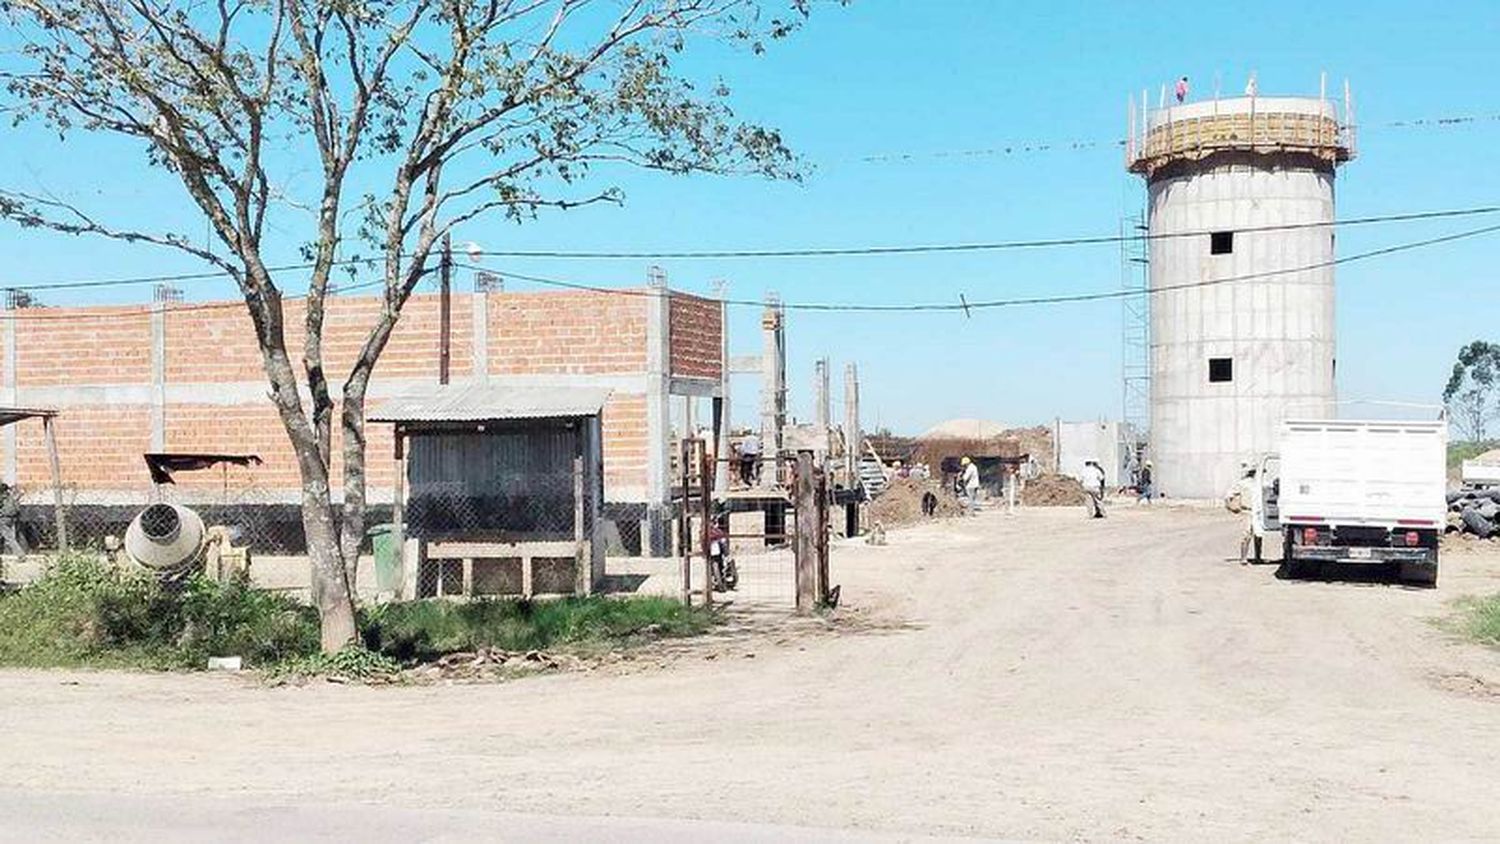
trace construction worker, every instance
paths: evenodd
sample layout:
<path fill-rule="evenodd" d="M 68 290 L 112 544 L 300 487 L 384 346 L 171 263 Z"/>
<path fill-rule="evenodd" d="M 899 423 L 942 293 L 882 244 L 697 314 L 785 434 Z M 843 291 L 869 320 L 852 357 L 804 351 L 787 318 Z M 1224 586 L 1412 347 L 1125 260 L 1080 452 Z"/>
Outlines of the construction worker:
<path fill-rule="evenodd" d="M 1142 503 L 1149 503 L 1152 497 L 1153 465 L 1151 461 L 1147 460 L 1139 473 L 1137 485 L 1138 493 L 1138 501 Z"/>
<path fill-rule="evenodd" d="M 1105 474 L 1102 468 L 1096 461 L 1087 460 L 1080 475 L 1080 481 L 1086 494 L 1085 507 L 1091 518 L 1103 518 L 1105 514 L 1102 504 L 1105 482 Z"/>
<path fill-rule="evenodd" d="M 1244 513 L 1246 517 L 1246 527 L 1241 539 L 1239 557 L 1242 565 L 1261 561 L 1261 555 L 1263 535 L 1261 524 L 1262 494 L 1258 487 L 1260 482 L 1256 463 L 1251 461 L 1241 461 L 1239 476 L 1226 499 L 1226 507 L 1236 513 Z"/>
<path fill-rule="evenodd" d="M 968 501 L 968 509 L 971 514 L 978 512 L 978 496 L 980 485 L 978 466 L 967 456 L 963 456 L 960 461 L 963 468 L 961 479 L 961 483 Z"/>
<path fill-rule="evenodd" d="M 1007 463 L 1004 468 L 1004 475 L 1005 491 L 1007 502 L 1007 512 L 1012 515 L 1015 513 L 1019 482 L 1019 464 Z"/>
<path fill-rule="evenodd" d="M 761 445 L 759 437 L 752 432 L 740 442 L 740 469 L 742 482 L 747 487 L 754 487 L 758 478 L 759 463 L 761 451 Z"/>
<path fill-rule="evenodd" d="M 1189 93 L 1189 82 L 1187 76 L 1182 76 L 1177 82 L 1175 86 L 1175 97 L 1178 104 L 1184 103 Z"/>
<path fill-rule="evenodd" d="M 20 510 L 19 499 L 14 488 L 4 483 L 0 483 L 0 543 L 3 543 L 4 553 L 23 556 L 28 552 L 20 532 Z"/>

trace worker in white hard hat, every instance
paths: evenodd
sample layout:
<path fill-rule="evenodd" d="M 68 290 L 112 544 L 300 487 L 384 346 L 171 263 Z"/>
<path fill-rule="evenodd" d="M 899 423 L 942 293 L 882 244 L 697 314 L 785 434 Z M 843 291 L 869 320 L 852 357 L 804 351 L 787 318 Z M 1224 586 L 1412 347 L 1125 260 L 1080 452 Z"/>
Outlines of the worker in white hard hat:
<path fill-rule="evenodd" d="M 978 496 L 980 485 L 978 466 L 967 456 L 963 456 L 960 461 L 963 468 L 961 479 L 961 483 L 968 501 L 968 509 L 971 514 L 978 511 Z"/>
<path fill-rule="evenodd" d="M 1137 488 L 1139 503 L 1150 503 L 1153 495 L 1153 463 L 1148 459 L 1143 464 L 1138 476 Z"/>

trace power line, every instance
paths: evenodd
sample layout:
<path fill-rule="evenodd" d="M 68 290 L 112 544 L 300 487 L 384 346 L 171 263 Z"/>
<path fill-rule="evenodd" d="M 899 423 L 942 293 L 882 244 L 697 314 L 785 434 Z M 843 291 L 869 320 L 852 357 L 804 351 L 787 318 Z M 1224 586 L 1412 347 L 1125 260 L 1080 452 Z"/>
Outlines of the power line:
<path fill-rule="evenodd" d="M 1302 266 L 1257 272 L 1222 278 L 1155 287 L 1144 291 L 1118 289 L 1098 292 L 976 301 L 963 300 L 953 303 L 872 304 L 860 303 L 778 303 L 779 307 L 789 310 L 832 312 L 932 312 L 981 310 L 1023 306 L 1066 304 L 1154 295 L 1167 292 L 1206 287 L 1311 271 L 1461 240 L 1500 231 L 1499 224 L 1426 239 L 1403 243 Z M 554 278 L 493 270 L 464 263 L 466 269 L 491 271 L 502 277 L 557 287 L 601 293 L 644 297 L 655 295 L 651 290 L 613 288 Z M 740 299 L 720 299 L 724 304 L 734 306 L 766 307 L 766 302 Z"/>
<path fill-rule="evenodd" d="M 697 259 L 765 259 L 874 256 L 1002 251 L 1114 244 L 1139 241 L 1153 242 L 1207 236 L 1214 230 L 1188 230 L 1128 235 L 1122 234 L 1045 239 L 944 244 L 751 250 L 700 250 L 669 252 L 508 250 L 480 252 L 484 257 L 567 259 L 690 260 Z M 1340 220 L 1264 225 L 1234 229 L 1238 233 L 1257 233 L 1443 219 L 1500 213 L 1500 206 L 1491 205 L 1472 208 L 1390 214 Z"/>
<path fill-rule="evenodd" d="M 137 305 L 138 310 L 128 311 L 111 311 L 93 314 L 65 313 L 49 313 L 50 308 L 43 307 L 6 311 L 0 320 L 9 319 L 19 322 L 46 321 L 137 319 L 149 314 L 149 305 Z M 212 302 L 181 304 L 175 304 L 165 310 L 170 314 L 190 313 L 247 307 L 246 303 L 240 300 L 225 300 Z M 350 285 L 338 286 L 336 292 L 341 293 L 385 285 L 384 278 Z M 307 298 L 305 294 L 289 297 L 294 300 Z M 117 305 L 105 307 L 133 307 Z M 26 290 L 31 288 L 10 288 Z"/>
<path fill-rule="evenodd" d="M 8 285 L 3 289 L 38 291 L 85 289 L 194 281 L 221 280 L 234 275 L 225 269 L 181 274 L 124 277 L 109 279 L 77 280 L 18 285 Z M 267 267 L 267 273 L 303 271 L 314 268 L 317 264 L 308 262 Z M 384 259 L 357 258 L 335 260 L 330 264 L 334 267 L 375 263 Z"/>
<path fill-rule="evenodd" d="M 1144 241 L 1149 242 L 1208 236 L 1212 229 L 1182 231 L 946 244 L 745 250 L 647 251 L 613 251 L 522 250 L 482 251 L 482 256 L 501 258 L 581 260 L 614 260 L 768 259 L 877 256 L 984 252 L 1103 245 Z M 1236 229 L 1236 233 L 1257 233 L 1438 220 L 1500 213 L 1500 204 L 1475 207 L 1386 214 L 1326 221 L 1262 225 Z M 4 286 L 8 289 L 36 292 L 221 279 L 231 275 L 226 270 L 193 273 L 47 282 Z M 304 271 L 316 266 L 312 262 L 268 267 L 270 273 Z M 334 267 L 374 263 L 380 259 L 356 258 L 333 261 Z"/>
<path fill-rule="evenodd" d="M 1023 306 L 1065 304 L 1155 295 L 1166 292 L 1214 286 L 1315 270 L 1466 239 L 1500 231 L 1499 224 L 1394 245 L 1307 265 L 1152 288 L 1142 291 L 1116 289 L 1099 292 L 946 303 L 875 304 L 857 303 L 778 303 L 781 308 L 790 310 L 830 312 L 942 312 L 984 310 Z M 462 268 L 496 273 L 503 277 L 551 286 L 606 294 L 642 297 L 657 295 L 651 290 L 606 287 L 550 277 L 500 271 L 471 264 L 459 263 Z M 124 311 L 95 314 L 46 313 L 44 308 L 36 311 L 11 311 L 4 317 L 16 321 L 138 319 L 145 313 Z M 169 314 L 240 307 L 243 303 L 232 300 L 171 307 Z M 765 307 L 765 302 L 740 299 L 721 299 L 724 304 L 734 306 Z M 341 288 L 345 291 L 384 285 L 383 280 L 375 280 Z"/>

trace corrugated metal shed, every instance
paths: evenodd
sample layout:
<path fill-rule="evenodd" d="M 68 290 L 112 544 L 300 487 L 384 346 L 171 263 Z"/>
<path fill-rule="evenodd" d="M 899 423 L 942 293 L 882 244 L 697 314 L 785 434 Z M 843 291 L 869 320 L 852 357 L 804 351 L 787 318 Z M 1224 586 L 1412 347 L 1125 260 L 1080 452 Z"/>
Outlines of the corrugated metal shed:
<path fill-rule="evenodd" d="M 390 399 L 369 414 L 368 421 L 395 423 L 430 422 L 477 422 L 522 419 L 562 418 L 599 415 L 610 393 L 606 388 L 559 386 L 554 387 L 510 386 L 490 384 L 465 384 L 429 387 Z"/>

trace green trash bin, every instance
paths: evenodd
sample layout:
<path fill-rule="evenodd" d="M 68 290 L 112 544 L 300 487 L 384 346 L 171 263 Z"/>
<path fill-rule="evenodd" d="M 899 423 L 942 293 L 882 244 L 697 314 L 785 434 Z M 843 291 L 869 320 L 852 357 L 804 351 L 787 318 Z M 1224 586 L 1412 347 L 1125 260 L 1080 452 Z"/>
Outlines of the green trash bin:
<path fill-rule="evenodd" d="M 376 580 L 376 588 L 378 592 L 398 592 L 402 584 L 402 575 L 392 524 L 381 524 L 370 527 L 367 534 L 370 538 L 374 561 Z"/>

